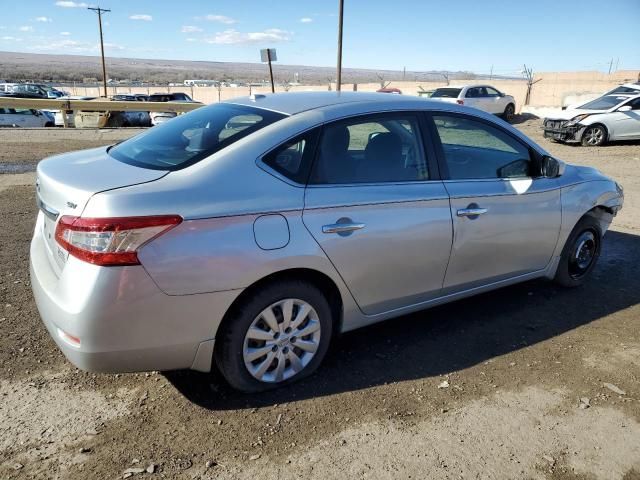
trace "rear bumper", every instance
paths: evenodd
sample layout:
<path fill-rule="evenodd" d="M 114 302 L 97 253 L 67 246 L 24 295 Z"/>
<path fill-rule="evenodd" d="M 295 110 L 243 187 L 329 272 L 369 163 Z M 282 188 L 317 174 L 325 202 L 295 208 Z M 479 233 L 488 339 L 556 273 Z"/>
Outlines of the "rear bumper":
<path fill-rule="evenodd" d="M 31 245 L 30 269 L 32 289 L 42 320 L 55 342 L 70 362 L 83 370 L 95 372 L 125 372 L 192 368 L 207 372 L 211 366 L 211 355 L 215 333 L 225 313 L 240 291 L 230 291 L 195 295 L 171 296 L 160 291 L 142 266 L 114 267 L 101 267 L 89 264 L 70 256 L 59 278 L 52 269 L 40 230 L 37 226 Z M 69 336 L 79 338 L 79 345 L 70 340 Z"/>

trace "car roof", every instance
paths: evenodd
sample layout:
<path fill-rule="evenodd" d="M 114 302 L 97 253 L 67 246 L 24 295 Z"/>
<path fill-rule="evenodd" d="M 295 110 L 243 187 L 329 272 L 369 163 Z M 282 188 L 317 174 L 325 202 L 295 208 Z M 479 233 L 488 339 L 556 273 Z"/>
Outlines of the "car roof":
<path fill-rule="evenodd" d="M 247 97 L 240 97 L 228 100 L 224 102 L 255 107 L 291 115 L 314 109 L 349 103 L 361 102 L 378 103 L 386 109 L 391 102 L 394 107 L 402 108 L 403 103 L 410 108 L 415 105 L 416 101 L 432 104 L 437 104 L 435 102 L 413 96 L 393 95 L 386 93 L 362 92 L 330 92 L 293 92 L 269 94 L 257 94 Z"/>

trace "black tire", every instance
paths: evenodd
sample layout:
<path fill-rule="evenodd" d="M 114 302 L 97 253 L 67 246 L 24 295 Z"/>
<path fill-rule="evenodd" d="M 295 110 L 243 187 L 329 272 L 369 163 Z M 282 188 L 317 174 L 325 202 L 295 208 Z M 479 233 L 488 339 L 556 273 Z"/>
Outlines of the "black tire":
<path fill-rule="evenodd" d="M 598 221 L 594 216 L 587 214 L 577 223 L 569 236 L 563 249 L 557 271 L 554 280 L 557 283 L 565 287 L 576 287 L 582 285 L 587 279 L 593 270 L 600 255 L 603 237 L 600 225 Z M 587 249 L 589 252 L 589 258 L 588 262 L 579 254 L 583 253 L 581 249 Z"/>
<path fill-rule="evenodd" d="M 45 124 L 45 128 L 50 128 L 55 127 L 55 124 L 52 122 L 48 122 Z"/>
<path fill-rule="evenodd" d="M 601 146 L 605 144 L 607 140 L 608 133 L 605 127 L 599 124 L 587 126 L 583 134 L 581 140 L 582 146 Z"/>
<path fill-rule="evenodd" d="M 119 114 L 116 115 L 109 118 L 108 125 L 109 127 L 118 128 L 124 127 L 126 126 L 126 122 L 124 118 Z"/>
<path fill-rule="evenodd" d="M 245 302 L 233 310 L 225 320 L 216 337 L 214 352 L 214 359 L 218 368 L 228 383 L 234 388 L 243 392 L 251 393 L 264 391 L 283 386 L 305 378 L 314 372 L 322 361 L 329 347 L 332 336 L 333 320 L 330 306 L 326 298 L 318 288 L 310 283 L 298 280 L 281 280 L 268 284 L 247 298 Z M 245 365 L 243 351 L 246 333 L 253 322 L 260 313 L 274 303 L 288 298 L 299 299 L 311 305 L 317 314 L 320 325 L 320 338 L 319 345 L 314 355 L 303 369 L 288 379 L 278 382 L 268 382 L 260 381 L 251 374 Z"/>
<path fill-rule="evenodd" d="M 509 103 L 505 108 L 502 117 L 504 120 L 510 123 L 512 122 L 515 116 L 515 105 L 511 103 Z"/>

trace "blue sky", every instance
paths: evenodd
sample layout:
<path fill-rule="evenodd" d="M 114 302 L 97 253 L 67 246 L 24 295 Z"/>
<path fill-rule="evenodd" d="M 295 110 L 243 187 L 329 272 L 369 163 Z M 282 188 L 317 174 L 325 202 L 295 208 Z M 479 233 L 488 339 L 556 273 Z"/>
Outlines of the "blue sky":
<path fill-rule="evenodd" d="M 640 69 L 640 0 L 514 0 L 510 1 L 482 0 L 431 1 L 426 0 L 345 0 L 345 25 L 343 66 L 348 67 L 423 70 L 442 69 L 487 72 L 492 68 L 497 74 L 517 74 L 524 62 L 538 71 L 573 70 L 607 70 L 611 59 L 622 69 Z M 180 2 L 159 0 L 100 0 L 100 6 L 113 11 L 105 15 L 105 41 L 108 56 L 143 58 L 259 62 L 259 48 L 275 47 L 281 63 L 326 66 L 334 66 L 337 31 L 337 0 L 184 0 Z M 0 0 L 0 50 L 41 53 L 99 55 L 96 15 L 85 8 L 94 4 L 92 0 L 59 1 L 53 0 Z"/>

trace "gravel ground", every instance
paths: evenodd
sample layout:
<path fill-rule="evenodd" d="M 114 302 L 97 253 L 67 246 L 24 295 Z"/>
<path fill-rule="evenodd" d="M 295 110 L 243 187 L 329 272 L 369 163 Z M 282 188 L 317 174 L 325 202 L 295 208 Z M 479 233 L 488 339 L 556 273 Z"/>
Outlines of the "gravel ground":
<path fill-rule="evenodd" d="M 183 479 L 273 479 L 416 478 L 453 479 L 640 479 L 640 177 L 640 144 L 621 144 L 598 148 L 571 147 L 543 141 L 537 120 L 524 120 L 516 126 L 564 160 L 601 169 L 624 184 L 627 203 L 608 234 L 592 281 L 580 289 L 565 290 L 543 281 L 530 282 L 397 319 L 340 337 L 320 370 L 308 380 L 286 389 L 255 396 L 234 393 L 216 375 L 182 372 L 114 375 L 95 375 L 77 371 L 61 355 L 41 324 L 30 292 L 28 272 L 28 246 L 36 214 L 32 173 L 0 175 L 0 479 L 15 479 L 160 478 Z M 33 165 L 45 155 L 114 142 L 134 132 L 117 132 L 0 130 L 0 162 Z"/>

